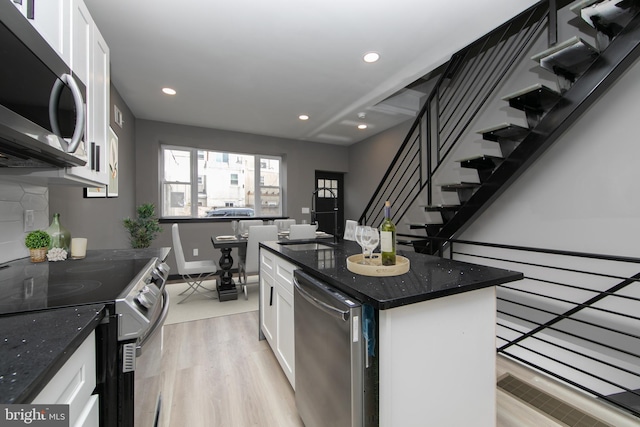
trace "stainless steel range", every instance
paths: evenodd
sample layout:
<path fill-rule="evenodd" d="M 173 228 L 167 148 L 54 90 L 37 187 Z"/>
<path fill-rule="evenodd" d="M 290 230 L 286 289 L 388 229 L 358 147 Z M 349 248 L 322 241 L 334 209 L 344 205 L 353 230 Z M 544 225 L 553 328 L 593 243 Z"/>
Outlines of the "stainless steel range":
<path fill-rule="evenodd" d="M 32 264 L 27 259 L 10 262 L 0 267 L 0 314 L 20 313 L 54 308 L 98 303 L 105 304 L 106 312 L 105 320 L 96 330 L 98 380 L 97 390 L 101 403 L 100 414 L 101 426 L 134 427 L 134 418 L 143 419 L 134 404 L 136 359 L 144 353 L 152 353 L 153 357 L 161 357 L 161 340 L 154 338 L 161 329 L 168 312 L 169 298 L 164 288 L 170 268 L 163 262 L 170 249 L 88 251 L 86 259 Z M 144 389 L 148 399 L 153 399 L 152 414 L 145 414 L 148 421 L 137 426 L 157 425 L 161 398 L 158 390 Z"/>

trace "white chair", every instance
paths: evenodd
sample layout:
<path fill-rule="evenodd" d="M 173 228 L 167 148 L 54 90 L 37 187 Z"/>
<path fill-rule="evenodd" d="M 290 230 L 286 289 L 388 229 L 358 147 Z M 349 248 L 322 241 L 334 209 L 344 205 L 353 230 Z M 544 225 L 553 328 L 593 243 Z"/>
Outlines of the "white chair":
<path fill-rule="evenodd" d="M 355 232 L 357 224 L 357 221 L 351 220 L 346 220 L 346 222 L 344 234 L 344 240 L 355 241 Z"/>
<path fill-rule="evenodd" d="M 289 231 L 291 225 L 296 224 L 296 220 L 294 219 L 275 219 L 273 222 L 278 228 L 279 231 Z"/>
<path fill-rule="evenodd" d="M 290 240 L 311 239 L 316 239 L 316 232 L 317 226 L 310 224 L 295 224 L 290 226 L 289 238 Z"/>
<path fill-rule="evenodd" d="M 265 241 L 278 241 L 278 230 L 276 225 L 260 225 L 258 226 L 250 226 L 249 231 L 245 260 L 241 259 L 238 264 L 239 270 L 239 274 L 242 290 L 244 293 L 246 299 L 248 299 L 247 284 L 247 274 L 259 274 L 259 243 Z"/>
<path fill-rule="evenodd" d="M 179 233 L 178 224 L 174 223 L 172 226 L 172 232 L 173 248 L 176 260 L 177 270 L 189 287 L 178 295 L 182 295 L 188 293 L 178 304 L 182 303 L 195 293 L 197 292 L 211 298 L 216 298 L 216 295 L 209 295 L 206 293 L 215 292 L 215 289 L 210 289 L 203 286 L 202 282 L 217 273 L 217 265 L 214 260 L 192 261 L 186 261 Z"/>
<path fill-rule="evenodd" d="M 265 223 L 261 220 L 240 220 L 239 222 L 239 226 L 238 230 L 239 234 L 243 234 L 247 233 L 250 227 L 253 226 L 261 226 Z"/>

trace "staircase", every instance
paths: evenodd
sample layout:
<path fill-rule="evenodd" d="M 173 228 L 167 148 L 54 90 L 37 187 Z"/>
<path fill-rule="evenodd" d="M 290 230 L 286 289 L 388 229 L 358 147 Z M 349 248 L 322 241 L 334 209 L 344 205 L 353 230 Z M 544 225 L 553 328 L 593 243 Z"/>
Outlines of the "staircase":
<path fill-rule="evenodd" d="M 360 218 L 360 222 L 375 225 L 381 223 L 384 200 L 390 200 L 394 209 L 393 219 L 399 227 L 400 244 L 412 245 L 416 251 L 433 254 L 441 250 L 441 243 L 457 236 L 496 199 L 599 98 L 640 55 L 640 0 L 582 0 L 568 7 L 569 2 L 542 1 L 454 55 L 440 76 L 387 172 Z M 557 44 L 558 29 L 580 31 L 573 26 L 577 14 L 588 33 L 569 37 Z M 524 88 L 511 88 L 523 80 L 528 81 Z M 510 121 L 501 120 L 506 115 Z"/>

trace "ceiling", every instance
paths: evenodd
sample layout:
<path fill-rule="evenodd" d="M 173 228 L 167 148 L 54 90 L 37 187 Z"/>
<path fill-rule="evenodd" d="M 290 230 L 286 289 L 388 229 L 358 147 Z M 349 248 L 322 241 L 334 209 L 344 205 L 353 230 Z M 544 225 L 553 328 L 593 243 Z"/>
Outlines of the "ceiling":
<path fill-rule="evenodd" d="M 350 145 L 411 118 L 418 106 L 420 93 L 403 89 L 447 61 L 451 54 L 533 4 L 535 0 L 468 0 L 446 1 L 418 0 L 179 0 L 84 0 L 111 50 L 111 80 L 136 118 L 340 145 Z M 379 52 L 381 60 L 371 64 L 362 61 L 363 54 L 371 51 Z M 173 96 L 163 95 L 161 88 L 169 86 L 178 92 Z M 309 121 L 298 120 L 300 114 L 310 115 Z M 361 122 L 369 126 L 364 131 L 356 128 Z"/>

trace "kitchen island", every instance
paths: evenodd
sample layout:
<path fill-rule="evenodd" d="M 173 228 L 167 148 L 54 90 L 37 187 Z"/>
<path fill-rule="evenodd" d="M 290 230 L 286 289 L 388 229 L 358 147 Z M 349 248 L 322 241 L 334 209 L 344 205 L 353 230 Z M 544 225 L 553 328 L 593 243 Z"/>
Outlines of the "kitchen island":
<path fill-rule="evenodd" d="M 377 344 L 378 390 L 378 421 L 380 426 L 459 426 L 463 425 L 494 426 L 496 418 L 495 383 L 495 333 L 496 311 L 495 285 L 522 279 L 521 273 L 410 252 L 398 251 L 411 262 L 410 272 L 392 277 L 371 277 L 355 274 L 347 269 L 347 257 L 360 252 L 359 246 L 353 242 L 345 242 L 313 250 L 302 250 L 294 245 L 275 242 L 261 243 L 261 298 L 260 329 L 267 337 L 276 336 L 270 343 L 295 390 L 295 358 L 290 354 L 294 344 L 280 336 L 294 330 L 293 316 L 281 317 L 280 313 L 295 310 L 287 290 L 279 291 L 291 275 L 288 270 L 299 269 L 374 309 L 376 321 L 375 335 Z M 285 304 L 275 307 L 275 328 L 269 329 L 269 307 L 274 299 Z M 271 279 L 275 283 L 276 297 L 269 288 Z M 270 258 L 274 267 L 269 271 Z"/>

